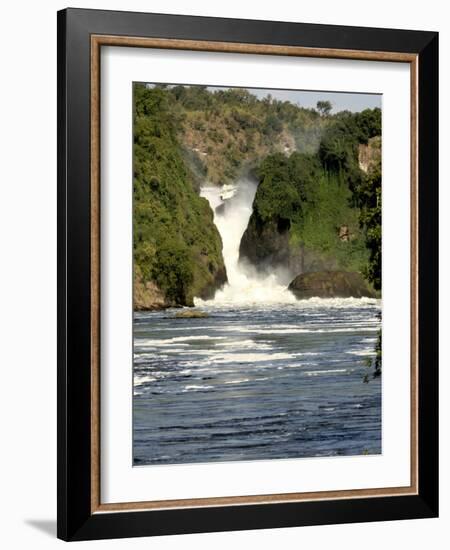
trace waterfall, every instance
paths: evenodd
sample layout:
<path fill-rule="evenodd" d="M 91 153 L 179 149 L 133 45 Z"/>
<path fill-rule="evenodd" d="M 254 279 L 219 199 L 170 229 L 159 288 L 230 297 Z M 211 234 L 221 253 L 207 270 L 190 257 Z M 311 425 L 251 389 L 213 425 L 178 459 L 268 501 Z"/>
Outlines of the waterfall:
<path fill-rule="evenodd" d="M 285 303 L 295 303 L 296 299 L 286 286 L 279 284 L 276 273 L 265 276 L 258 275 L 254 270 L 239 263 L 239 248 L 242 236 L 247 226 L 252 210 L 252 206 L 257 187 L 255 182 L 247 178 L 241 178 L 234 184 L 221 187 L 204 186 L 200 194 L 208 200 L 214 213 L 214 221 L 222 238 L 223 246 L 223 255 L 228 277 L 228 284 L 221 290 L 217 292 L 213 300 L 208 301 L 208 303 L 220 304 Z M 201 299 L 195 301 L 201 304 Z"/>

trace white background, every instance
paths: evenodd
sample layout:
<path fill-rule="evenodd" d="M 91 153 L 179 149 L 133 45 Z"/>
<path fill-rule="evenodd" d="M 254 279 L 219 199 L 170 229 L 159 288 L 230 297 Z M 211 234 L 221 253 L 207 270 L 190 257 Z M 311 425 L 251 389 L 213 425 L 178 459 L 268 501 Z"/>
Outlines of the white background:
<path fill-rule="evenodd" d="M 1 544 L 6 548 L 52 548 L 63 543 L 54 539 L 56 505 L 56 10 L 65 7 L 65 3 L 49 0 L 44 3 L 21 2 L 2 7 L 1 53 L 2 83 L 0 88 L 1 170 L 0 228 L 2 260 L 0 300 L 2 319 L 1 342 L 2 373 L 0 406 L 2 445 L 0 472 Z M 444 209 L 450 201 L 449 181 L 450 174 L 446 160 L 450 146 L 448 134 L 450 85 L 450 31 L 444 1 L 411 1 L 406 4 L 383 0 L 373 3 L 350 0 L 339 2 L 324 0 L 320 2 L 258 1 L 229 0 L 225 3 L 198 0 L 110 1 L 77 2 L 77 7 L 82 7 L 311 22 L 320 23 L 436 30 L 441 31 L 440 76 L 442 104 L 441 109 L 441 219 L 441 365 L 441 519 L 429 520 L 212 534 L 84 543 L 82 547 L 135 548 L 174 549 L 246 548 L 252 546 L 263 548 L 295 548 L 299 547 L 361 549 L 402 546 L 414 549 L 447 547 L 450 533 L 450 486 L 447 466 L 450 460 L 449 400 L 446 395 L 450 380 L 446 342 L 449 329 L 446 310 L 450 306 L 447 280 L 450 266 L 448 252 L 449 218 Z"/>
<path fill-rule="evenodd" d="M 102 55 L 102 145 L 101 188 L 102 211 L 112 214 L 102 217 L 101 377 L 102 381 L 101 409 L 102 427 L 101 501 L 106 503 L 222 496 L 266 494 L 403 486 L 410 484 L 410 355 L 404 352 L 410 341 L 410 285 L 406 283 L 410 276 L 410 70 L 408 65 L 400 63 L 376 63 L 368 61 L 315 59 L 288 57 L 160 50 L 116 47 L 106 48 Z M 383 133 L 383 415 L 382 455 L 372 456 L 299 459 L 132 467 L 132 278 L 132 187 L 131 183 L 132 149 L 132 82 L 149 80 L 167 82 L 175 77 L 182 83 L 202 82 L 203 75 L 209 75 L 206 83 L 272 88 L 276 86 L 284 88 L 382 93 Z"/>

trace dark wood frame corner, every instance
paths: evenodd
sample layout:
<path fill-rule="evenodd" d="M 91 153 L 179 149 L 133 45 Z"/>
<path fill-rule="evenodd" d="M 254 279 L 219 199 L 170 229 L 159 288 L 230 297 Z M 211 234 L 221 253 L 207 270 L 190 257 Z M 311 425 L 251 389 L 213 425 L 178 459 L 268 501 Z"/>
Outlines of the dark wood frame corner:
<path fill-rule="evenodd" d="M 263 528 L 432 517 L 438 515 L 438 292 L 437 288 L 438 232 L 438 34 L 430 32 L 332 26 L 78 9 L 58 11 L 58 538 L 76 540 Z M 411 248 L 411 486 L 405 487 L 312 493 L 297 493 L 173 501 L 107 504 L 100 503 L 99 339 L 100 331 L 100 122 L 99 118 L 100 48 L 106 45 L 317 57 L 359 59 L 409 63 L 411 67 Z"/>

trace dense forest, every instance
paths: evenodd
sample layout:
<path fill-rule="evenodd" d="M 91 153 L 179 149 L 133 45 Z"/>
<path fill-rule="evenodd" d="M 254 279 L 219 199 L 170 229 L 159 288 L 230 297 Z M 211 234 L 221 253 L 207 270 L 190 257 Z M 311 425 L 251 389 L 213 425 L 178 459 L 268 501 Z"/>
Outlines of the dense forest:
<path fill-rule="evenodd" d="M 295 152 L 288 156 L 278 153 L 267 156 L 257 169 L 259 184 L 249 224 L 241 243 L 241 258 L 263 271 L 288 267 L 288 277 L 299 273 L 329 270 L 334 271 L 338 270 L 362 272 L 377 291 L 381 288 L 380 268 L 381 264 L 380 248 L 381 244 L 381 113 L 378 108 L 357 113 L 342 112 L 332 117 L 323 133 L 317 152 L 311 153 Z"/>
<path fill-rule="evenodd" d="M 198 195 L 193 175 L 184 159 L 183 151 L 178 138 L 177 118 L 172 111 L 171 96 L 163 90 L 157 89 L 150 90 L 143 86 L 137 85 L 134 91 L 135 110 L 134 123 L 134 199 L 133 228 L 134 258 L 134 285 L 135 307 L 139 309 L 157 309 L 163 307 L 179 305 L 193 305 L 193 296 L 212 297 L 216 289 L 226 281 L 226 273 L 221 251 L 222 245 L 220 236 L 213 222 L 213 214 L 207 201 Z"/>
<path fill-rule="evenodd" d="M 319 102 L 316 109 L 306 109 L 287 101 L 279 101 L 269 96 L 261 99 L 243 89 L 212 90 L 202 87 L 172 86 L 151 86 L 136 84 L 134 88 L 134 219 L 135 309 L 155 309 L 177 305 L 192 305 L 194 296 L 211 297 L 227 280 L 220 236 L 213 222 L 213 213 L 207 201 L 198 195 L 202 184 L 222 185 L 234 181 L 242 175 L 258 179 L 258 187 L 249 224 L 241 242 L 240 259 L 262 272 L 279 267 L 285 270 L 286 283 L 298 273 L 328 270 L 360 272 L 375 291 L 381 289 L 381 110 L 371 108 L 360 113 L 342 112 L 331 115 L 329 102 Z"/>

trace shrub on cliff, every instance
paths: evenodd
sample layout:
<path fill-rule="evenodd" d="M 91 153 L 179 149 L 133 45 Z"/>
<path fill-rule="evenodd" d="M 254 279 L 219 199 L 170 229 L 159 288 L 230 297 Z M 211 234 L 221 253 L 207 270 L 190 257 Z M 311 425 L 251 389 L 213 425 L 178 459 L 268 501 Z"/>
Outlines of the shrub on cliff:
<path fill-rule="evenodd" d="M 374 286 L 377 290 L 381 289 L 381 204 L 381 165 L 380 164 L 370 171 L 363 179 L 363 180 L 355 195 L 360 208 L 360 224 L 364 228 L 366 235 L 366 244 L 370 252 L 369 261 L 365 273 L 366 277 Z"/>
<path fill-rule="evenodd" d="M 249 224 L 241 242 L 240 253 L 241 259 L 248 261 L 261 271 L 266 271 L 272 268 L 287 269 L 292 277 L 305 271 L 337 270 L 361 271 L 368 260 L 362 231 L 359 225 L 359 210 L 352 205 L 352 193 L 345 179 L 345 171 L 341 167 L 338 172 L 328 171 L 322 164 L 319 155 L 292 153 L 289 158 L 281 154 L 271 155 L 263 161 L 257 172 L 260 183 L 256 194 Z M 340 235 L 342 226 L 346 228 L 345 239 Z"/>
<path fill-rule="evenodd" d="M 361 271 L 378 290 L 381 283 L 377 274 L 381 261 L 381 215 L 376 198 L 380 193 L 381 176 L 374 173 L 366 174 L 359 168 L 359 145 L 366 142 L 381 130 L 381 110 L 369 109 L 359 113 L 342 112 L 327 118 L 317 153 L 293 153 L 288 157 L 282 154 L 267 155 L 256 171 L 260 182 L 255 198 L 250 222 L 241 242 L 240 256 L 261 270 L 286 266 L 293 276 L 305 271 L 339 270 Z"/>
<path fill-rule="evenodd" d="M 366 144 L 370 138 L 381 134 L 381 109 L 367 109 L 359 113 L 342 112 L 337 115 L 333 122 L 325 131 L 319 147 L 319 157 L 324 167 L 329 171 L 342 175 L 349 188 L 355 192 L 362 183 L 362 174 L 358 162 L 358 146 L 362 143 Z"/>
<path fill-rule="evenodd" d="M 195 189 L 195 181 L 177 137 L 179 124 L 178 113 L 173 111 L 168 100 L 168 91 L 158 88 L 148 88 L 144 85 L 137 84 L 134 88 L 134 190 L 133 240 L 135 268 L 144 286 L 147 281 L 154 282 L 163 293 L 168 305 L 192 305 L 193 296 L 208 295 L 226 281 L 226 274 L 221 251 L 222 245 L 220 236 L 213 222 L 213 214 L 206 199 L 200 197 Z"/>

